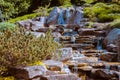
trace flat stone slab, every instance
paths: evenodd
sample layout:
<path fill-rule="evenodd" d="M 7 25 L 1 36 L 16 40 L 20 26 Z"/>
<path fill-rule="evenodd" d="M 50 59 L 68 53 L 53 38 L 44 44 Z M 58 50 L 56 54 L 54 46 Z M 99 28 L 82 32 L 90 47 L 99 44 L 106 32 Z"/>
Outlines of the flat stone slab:
<path fill-rule="evenodd" d="M 82 80 L 80 78 L 73 74 L 57 74 L 55 75 L 47 76 L 43 76 L 43 79 L 40 80 Z"/>

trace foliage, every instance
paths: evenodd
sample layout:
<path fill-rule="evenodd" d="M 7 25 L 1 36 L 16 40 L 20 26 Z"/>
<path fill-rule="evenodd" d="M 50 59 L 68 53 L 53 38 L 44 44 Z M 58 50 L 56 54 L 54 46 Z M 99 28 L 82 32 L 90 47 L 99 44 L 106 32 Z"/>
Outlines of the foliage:
<path fill-rule="evenodd" d="M 36 62 L 29 64 L 29 66 L 38 65 L 46 66 L 45 65 L 44 63 L 40 61 L 36 61 Z"/>
<path fill-rule="evenodd" d="M 48 16 L 50 12 L 53 8 L 51 7 L 52 8 L 47 8 L 50 6 L 48 5 L 44 7 L 40 7 L 34 11 L 34 12 L 40 16 Z"/>
<path fill-rule="evenodd" d="M 102 22 L 109 22 L 114 20 L 114 16 L 112 16 L 109 14 L 101 14 L 97 17 L 99 17 L 99 21 Z"/>
<path fill-rule="evenodd" d="M 110 5 L 103 3 L 99 3 L 95 4 L 95 5 L 91 7 L 87 7 L 84 9 L 84 13 L 85 17 L 90 17 L 88 18 L 92 21 L 93 21 L 97 20 L 95 19 L 98 18 L 98 21 L 102 22 L 113 21 L 115 19 L 119 18 L 120 15 L 116 15 L 119 14 L 120 10 L 120 6 L 116 4 L 110 4 Z M 113 14 L 112 16 L 110 15 Z"/>
<path fill-rule="evenodd" d="M 42 14 L 34 13 L 33 14 L 29 14 L 15 18 L 8 20 L 8 22 L 13 23 L 17 22 L 18 21 L 30 19 L 34 18 L 41 15 Z"/>
<path fill-rule="evenodd" d="M 29 33 L 30 34 L 26 34 L 25 30 L 22 28 L 16 28 L 16 29 L 11 31 L 9 30 L 3 30 L 5 31 L 1 32 L 0 37 L 0 65 L 3 66 L 8 67 L 12 67 L 18 65 L 27 65 L 35 62 L 36 61 L 46 59 L 47 57 L 51 57 L 58 47 L 59 47 L 57 43 L 55 43 L 52 36 L 51 35 L 51 31 L 49 31 L 47 32 L 45 37 L 42 36 L 37 38 L 38 37 L 36 37 Z"/>
<path fill-rule="evenodd" d="M 7 22 L 1 22 L 0 25 L 0 31 L 2 31 L 6 29 L 7 29 L 11 30 L 15 28 L 15 24 L 14 24 Z"/>
<path fill-rule="evenodd" d="M 9 77 L 0 77 L 0 80 L 17 80 L 13 77 L 11 76 Z"/>
<path fill-rule="evenodd" d="M 94 2 L 98 0 L 82 0 L 89 4 L 93 3 Z"/>
<path fill-rule="evenodd" d="M 109 26 L 113 28 L 120 28 L 120 19 L 118 19 L 114 20 L 113 22 L 111 22 Z"/>
<path fill-rule="evenodd" d="M 8 20 L 8 22 L 13 23 L 24 20 L 31 19 L 35 18 L 39 16 L 48 16 L 50 12 L 53 8 L 52 7 L 47 9 L 48 8 L 40 7 L 34 11 L 36 13 L 29 14 L 15 18 Z M 45 13 L 43 15 L 43 10 L 45 10 Z"/>
<path fill-rule="evenodd" d="M 13 1 L 9 0 L 0 0 L 0 7 L 1 5 L 0 9 L 2 12 L 3 16 L 5 19 L 9 19 L 15 17 L 17 16 L 15 15 L 19 15 L 19 14 L 27 12 L 28 8 L 30 5 L 30 0 L 11 0 Z"/>

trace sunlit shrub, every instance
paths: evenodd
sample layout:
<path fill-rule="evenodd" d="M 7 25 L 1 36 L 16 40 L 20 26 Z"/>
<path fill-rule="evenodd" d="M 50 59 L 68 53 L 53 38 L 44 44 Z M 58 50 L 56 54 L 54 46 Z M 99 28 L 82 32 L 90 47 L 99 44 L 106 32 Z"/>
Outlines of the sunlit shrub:
<path fill-rule="evenodd" d="M 9 77 L 0 77 L 0 80 L 17 80 L 13 77 L 11 76 Z"/>
<path fill-rule="evenodd" d="M 7 30 L 2 31 L 0 35 L 0 65 L 3 66 L 7 67 L 11 67 L 19 65 L 21 66 L 25 66 L 29 64 L 33 63 L 40 60 L 43 60 L 49 57 L 50 58 L 53 54 L 53 52 L 54 54 L 57 48 L 58 50 L 58 43 L 55 43 L 52 36 L 51 35 L 51 31 L 49 31 L 47 32 L 45 37 L 42 36 L 37 38 L 38 37 L 31 35 L 33 34 L 26 34 L 26 33 L 23 28 L 18 28 L 16 29 L 11 31 L 7 29 Z"/>

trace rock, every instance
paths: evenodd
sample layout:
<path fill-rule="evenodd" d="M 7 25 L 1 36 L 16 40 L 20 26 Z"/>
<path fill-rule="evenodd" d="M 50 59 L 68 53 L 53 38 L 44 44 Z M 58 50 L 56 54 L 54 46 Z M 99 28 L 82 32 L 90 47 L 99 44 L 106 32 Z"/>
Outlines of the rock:
<path fill-rule="evenodd" d="M 101 54 L 100 56 L 100 60 L 106 61 L 113 62 L 117 61 L 117 53 L 107 52 L 109 53 Z"/>
<path fill-rule="evenodd" d="M 112 76 L 109 74 L 110 73 L 104 70 L 94 70 L 96 71 L 92 71 L 92 73 L 94 77 L 94 78 L 107 80 L 112 79 Z"/>
<path fill-rule="evenodd" d="M 98 32 L 98 30 L 93 33 L 97 36 L 104 36 L 102 37 L 106 36 L 105 31 L 106 30 L 99 30 Z"/>
<path fill-rule="evenodd" d="M 79 29 L 79 35 L 94 35 L 95 28 L 88 29 L 82 28 L 83 29 Z"/>
<path fill-rule="evenodd" d="M 105 38 L 103 42 L 104 47 L 107 47 L 107 45 L 112 44 L 116 44 L 116 41 L 118 37 L 120 34 L 120 29 L 114 28 L 115 29 L 111 30 Z"/>
<path fill-rule="evenodd" d="M 82 80 L 80 78 L 73 74 L 55 74 L 57 75 L 44 76 L 40 79 L 42 80 Z"/>
<path fill-rule="evenodd" d="M 96 57 L 84 57 L 82 58 L 78 58 L 78 62 L 89 62 L 87 63 L 94 62 L 98 62 L 98 58 Z"/>
<path fill-rule="evenodd" d="M 37 37 L 41 37 L 41 36 L 45 37 L 45 33 L 41 32 L 29 32 L 32 34 L 36 36 Z"/>
<path fill-rule="evenodd" d="M 39 76 L 44 74 L 47 70 L 45 66 L 29 66 L 27 67 L 19 67 L 9 68 L 8 71 L 10 75 L 16 77 L 18 79 L 28 80 L 34 77 Z"/>
<path fill-rule="evenodd" d="M 16 23 L 28 30 L 36 31 L 37 30 L 40 28 L 44 28 L 44 26 L 46 18 L 44 17 L 39 17 L 40 20 L 34 20 L 30 19 L 25 21 L 20 21 Z"/>
<path fill-rule="evenodd" d="M 61 71 L 61 70 L 63 67 L 63 63 L 58 61 L 51 60 L 47 60 L 42 62 L 47 66 L 48 70 L 55 71 Z"/>
<path fill-rule="evenodd" d="M 71 59 L 72 55 L 72 48 L 70 47 L 66 47 L 68 48 L 62 48 L 58 50 L 62 51 L 61 54 L 61 56 L 59 56 L 61 61 L 65 61 Z"/>
<path fill-rule="evenodd" d="M 117 52 L 118 48 L 115 44 L 111 44 L 107 45 L 107 48 L 106 48 L 108 51 Z"/>
<path fill-rule="evenodd" d="M 53 37 L 61 37 L 62 35 L 58 32 L 54 32 L 52 33 Z"/>
<path fill-rule="evenodd" d="M 102 69 L 92 69 L 91 73 L 93 78 L 96 80 L 96 79 L 105 80 L 119 80 L 118 77 L 118 72 L 114 71 L 110 71 Z"/>
<path fill-rule="evenodd" d="M 81 71 L 86 71 L 84 72 L 88 71 L 91 71 L 92 69 L 92 67 L 90 66 L 84 66 L 82 67 L 73 67 L 74 70 L 78 69 L 76 70 Z"/>
<path fill-rule="evenodd" d="M 39 32 L 44 32 L 44 33 L 48 31 L 50 29 L 46 27 L 42 27 L 44 28 L 39 28 L 36 30 L 34 31 Z M 51 28 L 51 30 L 52 30 L 52 29 Z"/>
<path fill-rule="evenodd" d="M 106 23 L 94 23 L 92 26 L 98 30 L 103 30 L 104 29 L 106 25 L 109 25 Z"/>
<path fill-rule="evenodd" d="M 94 68 L 104 68 L 105 64 L 104 66 L 104 63 L 100 62 L 95 62 L 97 63 L 89 63 L 91 67 L 92 66 Z"/>

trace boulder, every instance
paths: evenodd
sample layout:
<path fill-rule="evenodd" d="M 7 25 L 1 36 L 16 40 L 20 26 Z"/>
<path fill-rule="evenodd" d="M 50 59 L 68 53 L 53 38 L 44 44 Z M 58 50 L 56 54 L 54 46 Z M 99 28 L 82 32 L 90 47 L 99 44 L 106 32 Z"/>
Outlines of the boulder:
<path fill-rule="evenodd" d="M 116 44 L 116 39 L 117 41 L 119 34 L 120 36 L 120 29 L 114 28 L 115 29 L 111 30 L 105 38 L 103 42 L 104 47 L 107 47 L 107 45 L 112 44 Z"/>
<path fill-rule="evenodd" d="M 8 73 L 12 76 L 13 76 L 18 79 L 28 80 L 37 76 L 44 75 L 42 74 L 46 73 L 47 70 L 45 66 L 29 66 L 27 67 L 16 67 L 10 68 L 8 69 Z"/>
<path fill-rule="evenodd" d="M 100 56 L 100 60 L 106 61 L 113 62 L 117 61 L 117 53 L 108 52 L 104 54 L 101 54 Z"/>

